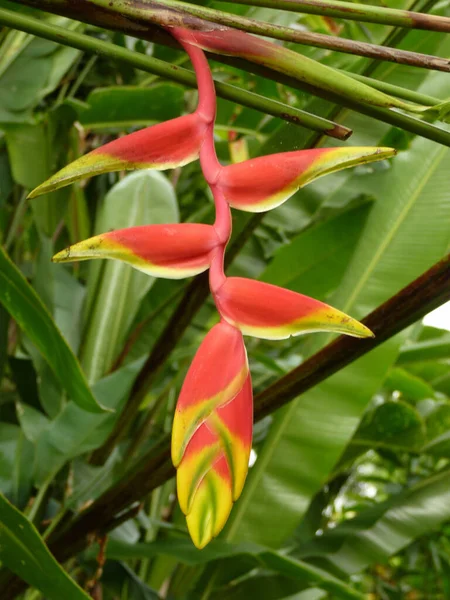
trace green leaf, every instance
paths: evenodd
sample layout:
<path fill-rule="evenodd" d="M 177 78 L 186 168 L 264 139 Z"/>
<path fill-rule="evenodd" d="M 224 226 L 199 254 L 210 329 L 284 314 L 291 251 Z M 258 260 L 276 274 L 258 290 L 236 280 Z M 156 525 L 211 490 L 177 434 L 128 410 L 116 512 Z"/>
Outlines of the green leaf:
<path fill-rule="evenodd" d="M 364 597 L 342 581 L 321 569 L 311 566 L 306 563 L 253 544 L 228 544 L 221 541 L 212 541 L 201 553 L 197 551 L 189 540 L 170 539 L 165 541 L 147 543 L 129 544 L 112 540 L 107 548 L 107 557 L 116 559 L 149 558 L 161 555 L 173 556 L 182 563 L 192 565 L 201 565 L 211 561 L 222 559 L 232 556 L 246 556 L 255 559 L 255 566 L 263 566 L 290 579 L 311 582 L 333 593 L 335 598 L 350 598 L 362 600 Z"/>
<path fill-rule="evenodd" d="M 60 265 L 50 265 L 54 271 L 54 315 L 55 321 L 69 344 L 74 353 L 78 352 L 81 339 L 82 321 L 82 309 L 86 292 L 85 288 L 67 269 Z"/>
<path fill-rule="evenodd" d="M 210 596 L 215 600 L 247 600 L 250 598 L 258 598 L 258 600 L 279 600 L 284 598 L 291 600 L 298 600 L 300 591 L 307 587 L 308 583 L 302 583 L 268 571 L 255 570 L 249 576 L 238 578 L 227 585 L 218 586 Z M 322 590 L 317 590 L 319 594 L 318 598 L 329 597 L 327 593 Z"/>
<path fill-rule="evenodd" d="M 85 336 L 81 360 L 90 381 L 95 381 L 111 369 L 115 358 L 121 349 L 125 335 L 133 320 L 143 298 L 154 282 L 154 278 L 137 271 L 124 262 L 109 261 L 92 261 L 90 268 L 86 314 L 90 314 L 90 322 Z M 161 173 L 149 170 L 144 170 L 130 174 L 112 188 L 106 197 L 97 220 L 95 233 L 101 233 L 114 229 L 147 224 L 169 223 L 178 222 L 178 209 L 173 188 L 166 177 Z"/>
<path fill-rule="evenodd" d="M 427 361 L 429 360 L 450 359 L 450 335 L 446 335 L 442 338 L 409 344 L 403 348 L 402 348 L 397 361 L 397 364 L 402 365 L 414 362 Z"/>
<path fill-rule="evenodd" d="M 337 569 L 342 573 L 351 574 L 361 571 L 371 564 L 385 562 L 388 557 L 398 552 L 404 547 L 421 536 L 438 530 L 441 525 L 450 518 L 450 500 L 449 471 L 445 470 L 425 480 L 383 505 L 376 507 L 373 512 L 375 519 L 369 524 L 362 519 L 364 511 L 358 516 L 360 526 L 350 530 L 352 521 L 344 523 L 328 533 L 324 534 L 321 539 L 316 541 L 315 550 L 310 552 L 306 547 L 301 554 L 303 558 L 321 555 L 322 562 L 326 558 L 326 568 Z M 339 543 L 332 541 L 333 537 Z"/>
<path fill-rule="evenodd" d="M 8 335 L 9 315 L 1 303 L 0 306 L 0 382 L 3 377 L 4 368 L 6 364 L 8 356 L 7 351 L 8 353 Z"/>
<path fill-rule="evenodd" d="M 436 456 L 450 456 L 450 404 L 441 404 L 434 409 L 428 416 L 426 421 L 427 429 L 427 436 L 428 440 L 424 450 L 425 452 L 430 453 Z"/>
<path fill-rule="evenodd" d="M 21 507 L 25 506 L 28 500 L 32 487 L 32 471 L 33 447 L 31 443 L 26 440 L 23 434 L 18 426 L 8 423 L 0 423 L 0 492 L 4 494 L 17 505 Z"/>
<path fill-rule="evenodd" d="M 69 598 L 75 600 L 86 600 L 90 597 L 71 579 L 50 553 L 36 529 L 26 518 L 0 494 L 0 559 L 4 565 L 29 584 L 37 588 L 50 600 L 61 600 L 61 598 Z"/>
<path fill-rule="evenodd" d="M 72 402 L 67 403 L 63 409 L 47 428 L 43 430 L 37 441 L 36 454 L 36 482 L 39 486 L 56 474 L 66 462 L 82 454 L 98 448 L 106 439 L 113 427 L 135 378 L 144 361 L 138 360 L 105 377 L 94 384 L 93 389 L 97 398 L 110 409 L 116 412 L 112 414 L 94 415 L 82 410 Z"/>
<path fill-rule="evenodd" d="M 371 204 L 366 204 L 350 210 L 333 218 L 308 229 L 297 236 L 288 244 L 281 247 L 261 277 L 263 281 L 286 287 L 292 290 L 316 297 L 324 297 L 338 285 L 343 275 L 361 233 L 370 210 Z"/>
<path fill-rule="evenodd" d="M 418 450 L 425 440 L 425 425 L 420 415 L 412 406 L 400 401 L 382 404 L 366 414 L 354 436 L 352 444 L 360 445 L 368 447 L 385 447 L 409 450 Z"/>
<path fill-rule="evenodd" d="M 82 125 L 92 129 L 148 126 L 153 122 L 169 120 L 182 114 L 184 102 L 184 93 L 181 87 L 173 84 L 163 83 L 149 88 L 128 86 L 94 89 L 87 98 L 88 108 L 79 111 L 79 118 Z"/>
<path fill-rule="evenodd" d="M 17 403 L 17 415 L 23 432 L 26 438 L 32 442 L 36 442 L 40 435 L 49 427 L 49 420 L 42 412 L 31 406 L 24 403 Z"/>
<path fill-rule="evenodd" d="M 10 31 L 2 45 L 0 64 L 0 123 L 31 122 L 32 111 L 45 96 L 53 91 L 59 84 L 61 79 L 80 54 L 78 50 L 47 41 L 16 31 Z M 63 17 L 51 16 L 45 19 L 50 23 L 74 30 L 83 29 L 84 25 Z"/>
<path fill-rule="evenodd" d="M 113 598 L 119 598 L 122 594 L 126 588 L 127 600 L 159 600 L 160 598 L 156 591 L 151 588 L 142 581 L 130 567 L 123 563 L 115 562 L 108 562 L 103 570 L 101 582 L 103 590 L 106 590 L 113 594 Z"/>
<path fill-rule="evenodd" d="M 99 404 L 91 392 L 78 362 L 39 297 L 7 255 L 0 246 L 0 301 L 15 320 L 19 326 L 37 347 L 72 400 L 87 412 L 103 412 L 104 408 Z"/>
<path fill-rule="evenodd" d="M 426 381 L 402 368 L 397 367 L 390 370 L 385 381 L 385 387 L 389 390 L 399 392 L 405 397 L 414 401 L 418 401 L 427 398 L 434 398 L 435 394 L 435 390 Z"/>
<path fill-rule="evenodd" d="M 390 340 L 299 398 L 278 413 L 256 462 L 250 473 L 243 495 L 233 511 L 227 535 L 235 541 L 250 540 L 276 547 L 289 537 L 304 515 L 309 503 L 330 475 L 335 464 L 352 437 L 367 404 L 380 387 L 389 368 L 395 360 L 404 336 L 400 335 Z M 390 297 L 433 264 L 446 252 L 450 239 L 448 224 L 450 212 L 450 197 L 448 193 L 448 170 L 449 150 L 418 138 L 409 151 L 399 154 L 389 170 L 379 171 L 362 178 L 355 174 L 345 183 L 345 193 L 356 195 L 369 186 L 380 200 L 374 204 L 354 254 L 340 286 L 329 303 L 357 318 L 361 318 Z M 334 194 L 343 193 L 338 188 Z"/>
<path fill-rule="evenodd" d="M 73 123 L 76 114 L 66 106 L 62 106 L 52 111 L 47 112 L 38 123 L 19 123 L 8 125 L 5 129 L 5 134 L 13 177 L 15 181 L 30 191 L 57 170 L 61 162 L 66 160 L 69 130 Z M 65 212 L 69 195 L 69 190 L 58 190 L 54 195 L 45 195 L 30 203 L 37 226 L 48 237 L 52 237 L 58 224 Z"/>

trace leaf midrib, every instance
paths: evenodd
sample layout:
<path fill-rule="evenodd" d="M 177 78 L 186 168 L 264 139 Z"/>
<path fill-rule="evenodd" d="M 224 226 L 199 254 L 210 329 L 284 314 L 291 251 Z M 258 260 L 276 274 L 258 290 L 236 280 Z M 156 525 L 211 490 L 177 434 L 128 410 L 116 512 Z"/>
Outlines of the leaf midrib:
<path fill-rule="evenodd" d="M 401 225 L 418 198 L 434 173 L 439 166 L 444 156 L 448 150 L 446 147 L 442 147 L 439 151 L 438 155 L 431 165 L 428 171 L 427 176 L 422 178 L 422 180 L 398 216 L 393 226 L 378 248 L 364 273 L 355 286 L 352 293 L 345 303 L 342 309 L 346 313 L 353 304 L 356 298 L 372 273 Z"/>

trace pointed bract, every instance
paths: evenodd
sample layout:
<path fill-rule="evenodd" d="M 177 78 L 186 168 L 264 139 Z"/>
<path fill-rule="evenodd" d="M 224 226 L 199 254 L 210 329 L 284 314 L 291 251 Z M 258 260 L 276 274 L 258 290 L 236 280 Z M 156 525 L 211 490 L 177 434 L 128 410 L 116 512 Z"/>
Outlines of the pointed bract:
<path fill-rule="evenodd" d="M 246 353 L 241 332 L 222 321 L 208 333 L 192 362 L 182 388 L 175 412 L 172 434 L 172 460 L 177 469 L 177 489 L 180 506 L 187 518 L 188 529 L 196 546 L 202 548 L 221 531 L 231 510 L 233 502 L 241 495 L 247 473 L 252 437 L 252 420 L 253 414 L 251 382 Z"/>
<path fill-rule="evenodd" d="M 260 157 L 224 167 L 219 178 L 220 185 L 226 199 L 232 207 L 250 212 L 264 212 L 282 204 L 300 188 L 322 176 L 342 169 L 387 158 L 395 154 L 395 150 L 390 148 L 356 147 L 345 147 L 341 148 L 323 148 L 295 151 Z"/>
<path fill-rule="evenodd" d="M 102 258 L 106 258 L 120 260 L 128 263 L 135 268 L 153 276 L 174 279 L 178 279 L 195 275 L 204 271 L 210 266 L 210 251 L 220 243 L 213 227 L 206 224 L 182 224 L 154 225 L 132 227 L 101 234 L 78 243 L 60 252 L 53 257 L 53 262 L 66 262 Z"/>
<path fill-rule="evenodd" d="M 232 277 L 227 279 L 220 289 L 216 294 L 216 301 L 220 312 L 223 318 L 247 335 L 265 339 L 282 339 L 306 333 L 322 331 L 339 333 L 357 337 L 373 337 L 372 332 L 362 324 L 340 311 L 326 304 L 304 295 L 273 285 L 244 278 Z"/>
<path fill-rule="evenodd" d="M 66 166 L 31 192 L 29 196 L 31 198 L 53 191 L 81 179 L 104 173 L 123 170 L 133 170 L 149 168 L 163 170 L 182 166 L 197 159 L 207 125 L 198 113 L 193 113 L 134 132 L 104 145 L 83 156 Z"/>

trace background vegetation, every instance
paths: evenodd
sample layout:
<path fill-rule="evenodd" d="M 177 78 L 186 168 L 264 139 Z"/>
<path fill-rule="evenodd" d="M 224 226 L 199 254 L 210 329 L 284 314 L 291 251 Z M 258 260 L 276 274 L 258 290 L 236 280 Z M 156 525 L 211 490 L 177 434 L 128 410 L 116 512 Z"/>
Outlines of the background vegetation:
<path fill-rule="evenodd" d="M 5 600 L 21 594 L 26 600 L 94 597 L 103 600 L 204 599 L 318 600 L 322 598 L 439 599 L 450 598 L 450 333 L 416 322 L 256 424 L 253 463 L 244 492 L 223 534 L 201 552 L 192 547 L 176 499 L 166 449 L 174 405 L 189 361 L 216 317 L 202 277 L 192 282 L 155 280 L 116 262 L 77 263 L 68 267 L 50 263 L 54 252 L 96 233 L 137 224 L 185 221 L 211 222 L 213 207 L 197 163 L 165 174 L 150 171 L 104 175 L 32 201 L 25 200 L 29 191 L 76 157 L 121 134 L 189 112 L 196 104 L 196 91 L 122 62 L 120 51 L 134 51 L 137 60 L 151 57 L 190 68 L 186 55 L 176 49 L 8 2 L 0 2 L 0 21 L 5 24 L 5 9 L 75 33 L 115 44 L 117 53 L 90 54 L 5 26 L 0 31 L 0 489 L 0 597 Z M 231 274 L 258 278 L 325 300 L 358 318 L 364 317 L 445 256 L 450 250 L 450 154 L 447 125 L 440 126 L 442 144 L 311 95 L 295 87 L 218 62 L 212 63 L 216 80 L 338 122 L 354 131 L 349 143 L 336 140 L 220 97 L 216 130 L 219 158 L 224 162 L 320 144 L 393 145 L 400 152 L 394 160 L 356 168 L 321 179 L 272 212 L 256 217 L 235 211 Z M 450 37 L 441 32 L 395 29 L 390 26 L 217 2 L 197 3 L 301 31 L 329 34 L 444 57 L 450 56 Z M 323 63 L 442 100 L 450 96 L 449 74 L 283 41 L 286 46 Z M 247 340 L 255 393 L 261 393 L 330 341 L 325 336 L 304 337 L 278 342 Z M 449 2 L 388 0 L 387 5 L 450 16 Z M 123 408 L 130 398 L 140 407 L 129 427 L 112 439 Z M 42 537 L 66 568 L 69 578 L 42 544 Z M 115 412 L 97 412 L 94 398 Z M 434 125 L 418 120 L 432 138 Z M 26 590 L 11 570 L 33 587 Z"/>

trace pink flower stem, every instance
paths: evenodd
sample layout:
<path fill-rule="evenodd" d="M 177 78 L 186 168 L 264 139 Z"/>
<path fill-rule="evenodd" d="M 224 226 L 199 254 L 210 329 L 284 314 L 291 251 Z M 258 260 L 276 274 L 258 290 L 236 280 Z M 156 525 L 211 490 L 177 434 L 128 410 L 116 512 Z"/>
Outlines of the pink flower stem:
<path fill-rule="evenodd" d="M 207 124 L 204 141 L 200 150 L 200 165 L 206 181 L 211 190 L 215 205 L 216 217 L 213 225 L 219 240 L 219 245 L 214 248 L 211 253 L 211 262 L 209 274 L 210 289 L 214 298 L 225 281 L 224 264 L 224 258 L 226 247 L 231 235 L 232 223 L 230 209 L 219 184 L 219 180 L 222 168 L 217 156 L 214 143 L 214 125 L 216 114 L 216 96 L 213 78 L 204 52 L 195 45 L 195 36 L 188 30 L 176 27 L 167 30 L 173 35 L 188 54 L 197 77 L 199 98 L 196 112 Z"/>

